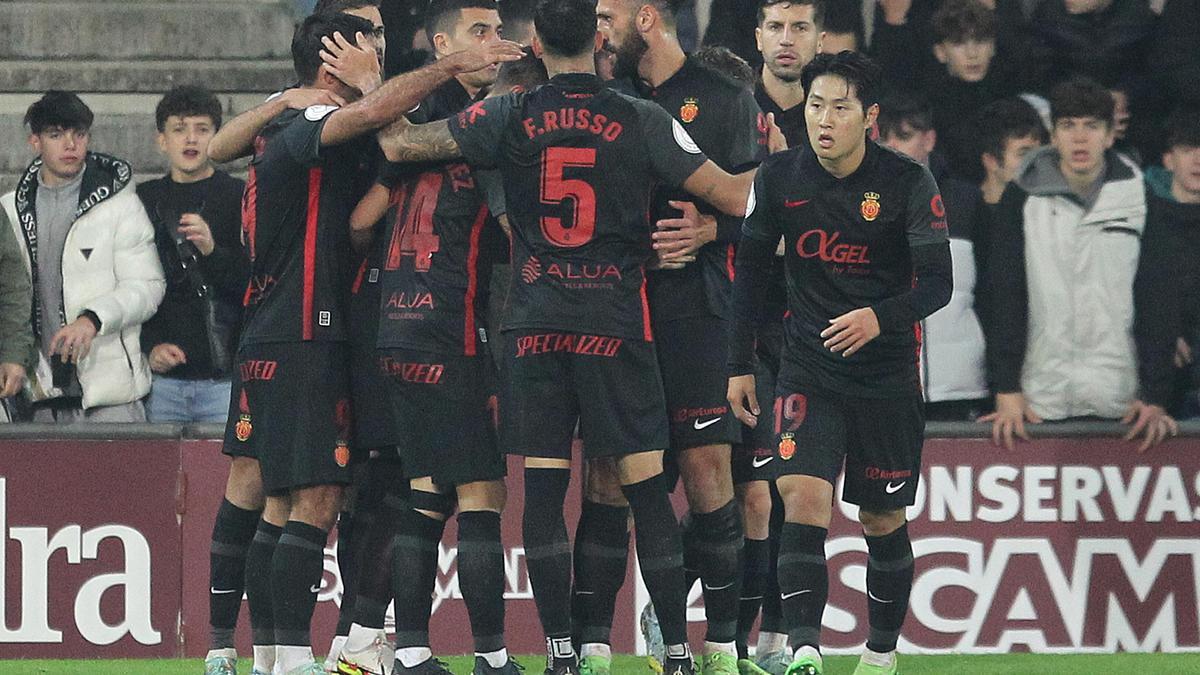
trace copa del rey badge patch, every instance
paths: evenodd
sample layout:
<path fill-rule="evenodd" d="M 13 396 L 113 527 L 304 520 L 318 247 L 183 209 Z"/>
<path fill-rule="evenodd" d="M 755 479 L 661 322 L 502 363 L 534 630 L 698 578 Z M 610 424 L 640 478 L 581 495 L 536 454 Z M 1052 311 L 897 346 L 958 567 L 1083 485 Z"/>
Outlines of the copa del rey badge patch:
<path fill-rule="evenodd" d="M 305 109 L 304 115 L 306 119 L 312 122 L 319 121 L 328 115 L 339 108 L 336 106 L 324 105 L 314 105 Z"/>
<path fill-rule="evenodd" d="M 881 208 L 879 201 L 880 197 L 877 193 L 871 192 L 864 193 L 864 200 L 860 206 L 860 212 L 863 218 L 868 222 L 872 222 L 879 216 Z"/>

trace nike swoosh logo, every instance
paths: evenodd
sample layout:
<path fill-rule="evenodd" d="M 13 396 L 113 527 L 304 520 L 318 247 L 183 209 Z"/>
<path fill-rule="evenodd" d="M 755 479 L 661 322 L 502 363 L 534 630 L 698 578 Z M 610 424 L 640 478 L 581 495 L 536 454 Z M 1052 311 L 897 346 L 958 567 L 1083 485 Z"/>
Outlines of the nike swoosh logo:
<path fill-rule="evenodd" d="M 703 423 L 702 424 L 698 418 L 694 422 L 694 429 L 701 430 L 719 422 L 722 418 L 719 417 Z"/>
<path fill-rule="evenodd" d="M 214 587 L 210 587 L 210 594 L 228 594 L 237 592 L 237 589 L 229 589 L 219 590 Z"/>
<path fill-rule="evenodd" d="M 321 583 L 316 583 L 308 590 L 312 593 L 319 593 L 321 588 Z"/>
<path fill-rule="evenodd" d="M 904 481 L 897 485 L 893 485 L 890 481 L 885 488 L 886 493 L 891 494 L 895 493 L 901 489 L 906 485 L 907 481 Z"/>
<path fill-rule="evenodd" d="M 752 460 L 752 468 L 760 468 L 768 463 L 774 459 L 773 455 L 772 457 L 756 458 Z"/>
<path fill-rule="evenodd" d="M 803 199 L 801 200 L 789 201 L 785 200 L 784 204 L 786 208 L 794 208 L 802 206 L 810 202 L 812 199 Z"/>
<path fill-rule="evenodd" d="M 868 589 L 868 594 L 869 598 L 877 602 L 887 604 L 891 604 L 895 602 L 894 600 L 885 600 L 880 598 L 876 596 Z"/>
<path fill-rule="evenodd" d="M 704 586 L 705 589 L 711 591 L 717 591 L 727 589 L 733 586 L 735 582 L 729 582 L 731 583 L 721 586 L 710 586 L 706 584 Z"/>
<path fill-rule="evenodd" d="M 785 594 L 781 594 L 781 600 L 786 600 L 799 595 L 807 593 L 812 592 L 812 589 L 804 589 L 806 590 L 801 590 L 790 593 Z"/>

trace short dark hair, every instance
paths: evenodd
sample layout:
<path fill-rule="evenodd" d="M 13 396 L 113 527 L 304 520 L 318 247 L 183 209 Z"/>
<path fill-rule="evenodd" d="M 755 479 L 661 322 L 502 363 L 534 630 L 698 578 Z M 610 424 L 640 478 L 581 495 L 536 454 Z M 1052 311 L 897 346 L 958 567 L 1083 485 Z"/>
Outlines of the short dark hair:
<path fill-rule="evenodd" d="M 928 100 L 919 95 L 901 91 L 890 91 L 881 99 L 878 123 L 880 138 L 885 139 L 891 136 L 903 136 L 905 125 L 919 132 L 927 132 L 934 129 L 932 106 Z"/>
<path fill-rule="evenodd" d="M 778 5 L 787 5 L 810 6 L 814 6 L 814 21 L 819 27 L 823 22 L 823 9 L 824 3 L 819 0 L 760 0 L 757 15 L 757 25 L 761 26 L 765 20 L 767 8 Z"/>
<path fill-rule="evenodd" d="M 656 7 L 665 18 L 667 22 L 670 26 L 675 26 L 677 17 L 680 12 L 690 0 L 643 0 L 644 4 L 650 4 Z"/>
<path fill-rule="evenodd" d="M 534 21 L 536 33 L 547 51 L 556 56 L 569 57 L 578 56 L 592 50 L 596 33 L 596 0 L 540 0 L 535 11 Z"/>
<path fill-rule="evenodd" d="M 858 49 L 861 50 L 865 48 L 865 31 L 862 13 L 862 3 L 850 0 L 823 0 L 819 7 L 821 18 L 818 24 L 821 31 L 838 34 L 851 34 L 855 36 Z"/>
<path fill-rule="evenodd" d="M 503 63 L 500 68 L 493 89 L 498 92 L 505 92 L 510 89 L 518 86 L 527 91 L 547 82 L 549 78 L 547 70 L 542 60 L 533 55 L 532 47 L 525 47 L 522 59 Z"/>
<path fill-rule="evenodd" d="M 75 93 L 59 90 L 49 90 L 37 101 L 30 105 L 24 117 L 24 122 L 30 129 L 33 134 L 39 134 L 47 128 L 55 127 L 63 129 L 84 130 L 90 129 L 94 119 L 92 111 Z"/>
<path fill-rule="evenodd" d="M 424 27 L 427 38 L 432 46 L 435 34 L 448 32 L 459 19 L 463 9 L 474 8 L 499 11 L 499 7 L 496 0 L 432 0 L 426 10 Z"/>
<path fill-rule="evenodd" d="M 368 7 L 373 7 L 378 8 L 381 4 L 381 0 L 318 0 L 312 13 L 314 14 L 331 13 L 344 13 Z"/>
<path fill-rule="evenodd" d="M 531 0 L 502 0 L 499 4 L 499 10 L 502 21 L 507 22 L 511 21 L 528 22 L 533 22 L 535 3 Z"/>
<path fill-rule="evenodd" d="M 752 67 L 741 57 L 725 46 L 717 45 L 710 45 L 702 47 L 693 53 L 693 58 L 704 66 L 748 89 L 753 90 L 757 83 L 757 75 Z"/>
<path fill-rule="evenodd" d="M 322 38 L 332 38 L 335 33 L 340 33 L 349 41 L 353 41 L 356 33 L 370 35 L 373 30 L 372 24 L 363 18 L 343 13 L 323 13 L 309 16 L 296 28 L 291 45 L 294 69 L 302 85 L 309 85 L 315 82 L 322 60 L 319 53 L 324 49 Z"/>
<path fill-rule="evenodd" d="M 1113 126 L 1115 103 L 1110 91 L 1092 79 L 1080 78 L 1063 82 L 1053 87 L 1049 96 L 1052 122 L 1056 123 L 1061 118 L 1093 117 Z"/>
<path fill-rule="evenodd" d="M 979 110 L 974 119 L 974 136 L 979 155 L 986 153 L 999 160 L 1003 159 L 1007 140 L 1034 136 L 1044 145 L 1047 141 L 1047 131 L 1038 112 L 1024 98 L 1012 97 L 998 100 L 988 104 Z"/>
<path fill-rule="evenodd" d="M 963 43 L 970 39 L 983 40 L 995 40 L 997 26 L 995 12 L 977 0 L 946 0 L 931 17 L 935 43 Z"/>
<path fill-rule="evenodd" d="M 186 117 L 195 116 L 209 116 L 214 126 L 219 129 L 222 123 L 222 107 L 216 96 L 206 88 L 195 85 L 179 85 L 167 92 L 157 105 L 155 113 L 156 125 L 159 132 L 163 132 L 168 118 L 172 116 Z"/>
<path fill-rule="evenodd" d="M 1185 107 L 1181 106 L 1168 115 L 1165 124 L 1165 136 L 1166 146 L 1168 150 L 1181 146 L 1186 147 L 1200 147 L 1200 111 L 1193 107 Z"/>
<path fill-rule="evenodd" d="M 804 68 L 801 73 L 801 83 L 804 91 L 810 92 L 812 83 L 819 77 L 825 75 L 834 75 L 842 78 L 852 87 L 864 110 L 879 102 L 879 91 L 882 75 L 880 67 L 872 60 L 859 52 L 846 50 L 836 54 L 817 54 Z"/>

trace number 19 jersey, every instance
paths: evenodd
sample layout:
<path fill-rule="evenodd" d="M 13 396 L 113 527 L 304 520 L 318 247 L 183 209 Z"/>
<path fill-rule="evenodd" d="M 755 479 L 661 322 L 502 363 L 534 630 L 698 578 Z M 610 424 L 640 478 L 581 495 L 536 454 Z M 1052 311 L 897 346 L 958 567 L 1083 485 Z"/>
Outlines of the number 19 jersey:
<path fill-rule="evenodd" d="M 500 168 L 513 234 L 512 257 L 513 277 L 504 329 L 551 329 L 652 341 L 645 287 L 645 266 L 652 256 L 648 207 L 656 184 L 678 187 L 708 160 L 684 130 L 656 103 L 638 100 L 607 89 L 594 74 L 558 74 L 548 84 L 529 92 L 488 99 L 449 119 L 450 130 L 468 162 L 480 168 Z"/>

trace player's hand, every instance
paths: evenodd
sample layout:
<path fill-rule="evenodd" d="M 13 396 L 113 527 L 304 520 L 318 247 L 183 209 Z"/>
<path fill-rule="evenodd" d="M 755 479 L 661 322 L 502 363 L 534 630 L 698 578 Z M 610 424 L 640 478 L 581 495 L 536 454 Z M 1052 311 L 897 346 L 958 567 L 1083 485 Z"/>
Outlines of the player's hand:
<path fill-rule="evenodd" d="M 303 88 L 288 89 L 280 96 L 280 100 L 286 104 L 289 109 L 303 110 L 309 107 L 321 105 L 328 105 L 340 107 L 346 105 L 346 101 L 341 97 L 327 90 Z"/>
<path fill-rule="evenodd" d="M 378 52 L 372 47 L 366 44 L 366 37 L 361 33 L 355 33 L 355 43 L 350 42 L 339 32 L 335 32 L 332 38 L 323 37 L 322 42 L 325 48 L 320 52 L 320 56 L 330 73 L 343 82 L 357 89 L 364 95 L 376 89 L 382 83 Z"/>
<path fill-rule="evenodd" d="M 782 131 L 776 122 L 774 113 L 767 113 L 768 135 L 768 148 L 770 153 L 774 154 L 788 149 L 788 145 L 787 140 Z"/>
<path fill-rule="evenodd" d="M 1194 356 L 1190 345 L 1183 337 L 1177 338 L 1174 360 L 1174 364 L 1177 369 L 1181 369 L 1191 365 L 1194 361 Z"/>
<path fill-rule="evenodd" d="M 852 311 L 830 320 L 830 326 L 820 333 L 820 337 L 825 338 L 824 346 L 832 352 L 841 352 L 844 357 L 849 357 L 880 334 L 881 330 L 877 318 L 873 309 L 866 307 Z"/>
<path fill-rule="evenodd" d="M 7 398 L 16 395 L 21 389 L 26 378 L 26 370 L 22 365 L 14 363 L 0 363 L 0 398 Z"/>
<path fill-rule="evenodd" d="M 661 256 L 656 256 L 646 267 L 650 270 L 677 270 L 684 269 L 687 265 L 696 261 L 696 255 L 687 255 L 675 256 L 668 260 L 664 260 Z"/>
<path fill-rule="evenodd" d="M 174 344 L 168 343 L 162 343 L 155 346 L 151 351 L 148 358 L 151 370 L 156 373 L 163 374 L 168 372 L 177 366 L 186 362 L 186 354 L 181 348 Z"/>
<path fill-rule="evenodd" d="M 754 374 L 743 375 L 730 377 L 728 381 L 727 399 L 736 418 L 744 424 L 751 428 L 755 428 L 757 424 L 757 416 L 761 413 L 756 396 L 756 383 Z"/>
<path fill-rule="evenodd" d="M 180 226 L 177 231 L 192 243 L 203 256 L 209 256 L 215 249 L 215 243 L 209 225 L 199 214 L 191 213 L 185 213 L 180 218 Z"/>
<path fill-rule="evenodd" d="M 699 213 L 693 202 L 669 201 L 670 206 L 681 211 L 681 217 L 659 220 L 657 224 L 657 231 L 652 234 L 653 248 L 662 260 L 669 261 L 677 257 L 694 255 L 703 245 L 716 239 L 716 217 Z"/>
<path fill-rule="evenodd" d="M 1173 437 L 1178 435 L 1179 430 L 1178 423 L 1159 405 L 1148 404 L 1136 399 L 1130 406 L 1126 414 L 1122 420 L 1122 424 L 1133 424 L 1132 429 L 1125 435 L 1125 440 L 1129 441 L 1133 440 L 1141 433 L 1145 432 L 1145 438 L 1138 449 L 1139 454 L 1159 444 L 1169 436 Z"/>
<path fill-rule="evenodd" d="M 905 24 L 912 5 L 912 0 L 878 0 L 886 23 L 897 26 Z"/>
<path fill-rule="evenodd" d="M 998 393 L 996 397 L 996 411 L 978 418 L 978 423 L 992 423 L 992 441 L 997 446 L 1003 446 L 1009 450 L 1014 450 L 1014 434 L 1021 439 L 1028 441 L 1032 440 L 1025 428 L 1025 423 L 1042 423 L 1043 421 L 1027 404 L 1022 393 L 1018 392 Z"/>
<path fill-rule="evenodd" d="M 596 53 L 594 59 L 597 76 L 603 81 L 609 81 L 615 78 L 616 52 L 609 41 L 605 40 L 603 47 Z"/>
<path fill-rule="evenodd" d="M 97 333 L 96 327 L 91 320 L 85 317 L 81 317 L 63 327 L 52 337 L 49 350 L 51 355 L 60 354 L 63 363 L 70 361 L 77 364 L 89 353 L 91 344 Z"/>
<path fill-rule="evenodd" d="M 505 40 L 484 44 L 457 52 L 446 57 L 449 66 L 458 74 L 477 71 L 500 63 L 519 60 L 525 55 L 522 46 L 517 43 Z"/>

